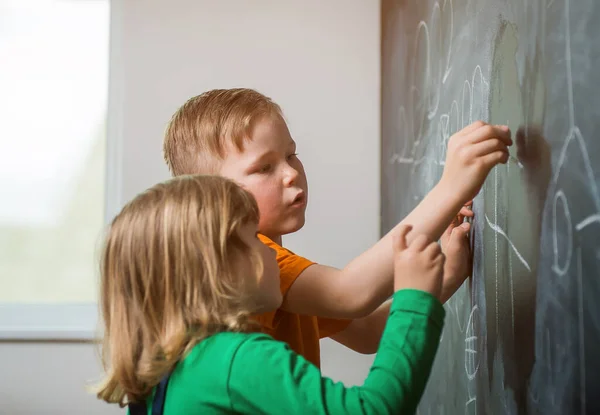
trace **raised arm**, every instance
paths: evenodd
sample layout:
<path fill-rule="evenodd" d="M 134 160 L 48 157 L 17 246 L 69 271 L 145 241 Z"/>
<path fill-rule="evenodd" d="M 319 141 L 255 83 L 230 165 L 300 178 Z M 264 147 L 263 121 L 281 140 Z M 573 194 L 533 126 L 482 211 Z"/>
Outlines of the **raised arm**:
<path fill-rule="evenodd" d="M 435 298 L 422 292 L 409 290 L 396 294 L 389 319 L 373 366 L 363 386 L 347 388 L 341 383 L 322 377 L 318 368 L 299 355 L 290 350 L 285 343 L 277 342 L 266 336 L 254 337 L 241 345 L 233 359 L 229 385 L 232 408 L 237 413 L 294 414 L 310 415 L 315 414 L 396 414 L 413 413 L 424 390 L 434 359 L 442 328 L 444 310 Z"/>
<path fill-rule="evenodd" d="M 388 320 L 379 347 L 378 355 L 364 384 L 360 387 L 347 388 L 342 384 L 322 377 L 319 369 L 291 350 L 284 343 L 276 342 L 269 337 L 258 335 L 240 345 L 233 359 L 228 383 L 233 410 L 243 413 L 292 414 L 332 414 L 341 415 L 414 413 L 426 385 L 438 346 L 443 324 L 444 310 L 438 299 L 441 294 L 441 280 L 444 258 L 438 244 L 421 235 L 408 245 L 405 237 L 408 229 L 404 226 L 396 240 L 394 295 Z"/>
<path fill-rule="evenodd" d="M 309 267 L 297 278 L 285 297 L 283 308 L 291 312 L 337 318 L 357 318 L 367 316 L 392 294 L 392 239 L 402 224 L 411 224 L 414 232 L 408 236 L 410 241 L 413 234 L 423 234 L 434 240 L 438 240 L 448 226 L 464 205 L 478 193 L 485 179 L 492 168 L 499 163 L 506 163 L 508 156 L 508 146 L 512 144 L 509 128 L 501 126 L 492 126 L 479 121 L 456 133 L 450 140 L 445 167 L 442 177 L 438 183 L 409 215 L 372 247 L 352 261 L 341 270 L 318 264 Z"/>

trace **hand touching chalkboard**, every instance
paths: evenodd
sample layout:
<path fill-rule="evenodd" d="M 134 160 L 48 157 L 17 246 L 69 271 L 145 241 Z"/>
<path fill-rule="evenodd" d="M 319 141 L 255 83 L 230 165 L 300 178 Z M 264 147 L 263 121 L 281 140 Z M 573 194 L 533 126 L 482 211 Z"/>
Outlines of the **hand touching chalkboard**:
<path fill-rule="evenodd" d="M 460 287 L 472 271 L 472 252 L 470 247 L 469 234 L 471 226 L 469 222 L 463 222 L 464 216 L 459 214 L 441 237 L 441 243 L 442 249 L 446 257 L 446 262 L 444 268 L 442 298 L 444 304 Z"/>
<path fill-rule="evenodd" d="M 476 196 L 492 168 L 499 163 L 505 164 L 509 158 L 508 147 L 513 144 L 511 137 L 510 130 L 507 126 L 494 126 L 481 121 L 477 121 L 459 131 L 450 138 L 448 146 L 445 168 L 440 182 L 444 183 L 445 187 L 451 188 L 465 200 L 471 200 Z"/>
<path fill-rule="evenodd" d="M 394 291 L 405 289 L 414 289 L 428 292 L 440 300 L 442 289 L 442 276 L 445 258 L 441 251 L 439 244 L 431 240 L 425 234 L 420 234 L 414 237 L 409 244 L 406 237 L 413 227 L 406 225 L 402 225 L 398 232 L 394 237 Z"/>

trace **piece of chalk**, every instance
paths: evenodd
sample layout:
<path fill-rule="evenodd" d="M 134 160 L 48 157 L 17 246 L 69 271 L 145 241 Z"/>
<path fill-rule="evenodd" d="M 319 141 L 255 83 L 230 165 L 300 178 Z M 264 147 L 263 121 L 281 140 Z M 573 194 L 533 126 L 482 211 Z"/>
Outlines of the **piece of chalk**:
<path fill-rule="evenodd" d="M 511 155 L 509 155 L 509 160 L 514 162 L 516 164 L 521 168 L 523 168 L 523 166 L 521 162 L 515 157 Z"/>

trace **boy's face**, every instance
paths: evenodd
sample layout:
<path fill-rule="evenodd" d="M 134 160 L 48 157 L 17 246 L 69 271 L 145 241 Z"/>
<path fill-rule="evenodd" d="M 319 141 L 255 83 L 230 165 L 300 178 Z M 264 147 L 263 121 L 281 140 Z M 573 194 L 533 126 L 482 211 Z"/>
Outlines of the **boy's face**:
<path fill-rule="evenodd" d="M 226 155 L 221 165 L 219 174 L 235 181 L 252 194 L 256 200 L 260 211 L 259 231 L 277 242 L 281 236 L 298 230 L 305 224 L 305 214 L 308 198 L 307 182 L 303 166 L 296 154 L 296 146 L 283 119 L 278 116 L 266 116 L 256 122 L 251 135 L 251 139 L 245 142 L 244 149 L 240 152 L 233 145 L 226 149 Z"/>

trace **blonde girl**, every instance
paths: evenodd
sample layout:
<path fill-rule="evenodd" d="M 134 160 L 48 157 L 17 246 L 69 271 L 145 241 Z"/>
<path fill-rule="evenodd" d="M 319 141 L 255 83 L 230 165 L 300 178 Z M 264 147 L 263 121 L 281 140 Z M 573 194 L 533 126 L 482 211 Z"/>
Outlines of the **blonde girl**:
<path fill-rule="evenodd" d="M 395 292 L 388 320 L 373 367 L 363 386 L 350 388 L 321 376 L 318 368 L 280 342 L 261 332 L 252 319 L 253 314 L 277 309 L 282 303 L 278 267 L 274 252 L 257 238 L 258 208 L 252 196 L 228 179 L 214 176 L 181 176 L 166 182 L 155 185 L 128 203 L 112 222 L 107 233 L 101 265 L 101 305 L 104 327 L 103 351 L 107 376 L 98 393 L 99 399 L 129 407 L 130 414 L 222 414 L 227 413 L 262 414 L 382 414 L 413 413 L 423 392 L 437 348 L 445 314 L 440 302 L 444 258 L 438 245 L 420 234 L 407 246 L 406 235 L 411 228 L 405 225 L 395 242 Z"/>

